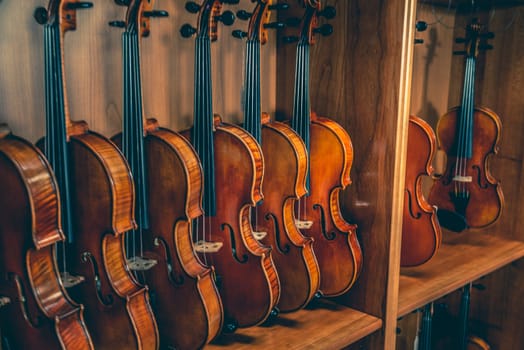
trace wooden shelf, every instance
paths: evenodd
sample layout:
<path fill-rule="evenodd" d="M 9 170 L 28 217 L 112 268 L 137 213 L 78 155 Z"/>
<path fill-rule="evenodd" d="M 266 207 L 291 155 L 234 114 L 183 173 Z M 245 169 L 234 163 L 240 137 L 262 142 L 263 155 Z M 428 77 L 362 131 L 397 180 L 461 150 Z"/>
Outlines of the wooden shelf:
<path fill-rule="evenodd" d="M 434 258 L 427 263 L 419 267 L 401 269 L 400 279 L 398 317 L 403 316 L 410 312 L 454 291 L 465 285 L 502 267 L 524 256 L 524 242 L 510 240 L 499 237 L 494 233 L 489 234 L 472 232 L 460 234 L 446 233 L 444 235 L 445 240 Z"/>
<path fill-rule="evenodd" d="M 318 300 L 306 309 L 287 314 L 280 314 L 271 325 L 239 329 L 235 333 L 221 336 L 205 349 L 219 349 L 230 346 L 236 349 L 274 349 L 278 348 L 295 349 L 339 349 L 353 343 L 378 330 L 382 327 L 382 320 L 378 318 L 327 300 Z"/>

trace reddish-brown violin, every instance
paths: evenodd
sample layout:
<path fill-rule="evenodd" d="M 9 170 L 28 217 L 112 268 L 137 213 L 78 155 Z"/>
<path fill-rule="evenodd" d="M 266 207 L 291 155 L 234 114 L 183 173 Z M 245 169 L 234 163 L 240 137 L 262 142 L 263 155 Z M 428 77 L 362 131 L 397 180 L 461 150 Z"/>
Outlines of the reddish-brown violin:
<path fill-rule="evenodd" d="M 215 267 L 219 280 L 217 284 L 224 306 L 226 330 L 233 330 L 236 326 L 245 327 L 256 325 L 267 319 L 278 302 L 280 291 L 280 284 L 271 254 L 271 249 L 260 244 L 255 237 L 251 223 L 251 210 L 262 198 L 261 188 L 264 165 L 261 149 L 255 139 L 240 127 L 224 123 L 213 117 L 210 45 L 217 37 L 217 20 L 229 24 L 233 23 L 234 15 L 228 11 L 221 13 L 221 0 L 206 0 L 198 7 L 199 13 L 198 30 L 187 24 L 181 28 L 181 34 L 186 37 L 196 33 L 195 54 L 195 96 L 194 125 L 191 131 L 191 141 L 201 160 L 204 173 L 204 193 L 203 204 L 205 217 L 196 221 L 195 234 L 197 241 L 197 248 L 202 254 L 202 259 Z"/>
<path fill-rule="evenodd" d="M 437 127 L 438 146 L 447 154 L 447 165 L 446 170 L 439 180 L 434 183 L 429 196 L 429 202 L 438 207 L 439 221 L 442 226 L 452 230 L 459 231 L 466 227 L 475 228 L 482 228 L 492 224 L 500 217 L 504 202 L 502 191 L 500 184 L 490 173 L 489 162 L 490 157 L 498 152 L 501 129 L 501 122 L 497 115 L 486 107 L 474 107 L 476 58 L 479 50 L 490 48 L 484 41 L 492 37 L 492 33 L 483 33 L 483 27 L 474 20 L 466 29 L 466 49 L 464 53 L 466 57 L 462 102 L 461 106 L 452 109 L 440 118 Z M 456 217 L 466 219 L 464 224 Z"/>
<path fill-rule="evenodd" d="M 83 306 L 76 304 L 70 299 L 61 282 L 56 261 L 55 243 L 65 240 L 60 221 L 60 201 L 58 186 L 48 163 L 40 151 L 30 143 L 9 133 L 6 128 L 0 127 L 0 319 L 1 336 L 0 343 L 5 343 L 9 349 L 37 349 L 41 348 L 54 349 L 92 349 L 93 345 L 83 320 Z"/>
<path fill-rule="evenodd" d="M 259 0 L 250 17 L 248 33 L 236 30 L 232 33 L 238 38 L 247 37 L 245 65 L 244 99 L 244 128 L 254 136 L 262 147 L 265 169 L 263 187 L 264 201 L 257 206 L 253 220 L 256 231 L 262 234 L 261 241 L 273 248 L 272 253 L 281 283 L 281 292 L 278 307 L 280 311 L 287 312 L 302 308 L 311 300 L 319 288 L 320 278 L 319 268 L 312 247 L 313 239 L 302 235 L 297 226 L 294 213 L 295 202 L 306 193 L 305 183 L 308 165 L 307 152 L 304 142 L 289 125 L 279 122 L 270 121 L 268 114 L 262 121 L 261 113 L 260 47 L 267 42 L 267 27 L 277 27 L 279 23 L 269 23 L 270 9 L 277 8 L 271 0 Z M 240 18 L 246 18 L 243 11 L 238 13 Z"/>
<path fill-rule="evenodd" d="M 63 41 L 65 32 L 76 29 L 76 9 L 92 7 L 91 3 L 66 0 L 52 0 L 47 10 L 38 8 L 36 17 L 44 26 L 46 132 L 44 152 L 50 163 L 56 176 L 62 200 L 62 223 L 68 237 L 61 263 L 65 283 L 71 295 L 85 305 L 85 320 L 97 349 L 157 349 L 159 341 L 157 326 L 149 302 L 149 296 L 146 288 L 137 283 L 129 271 L 124 250 L 124 233 L 136 227 L 134 219 L 134 192 L 131 174 L 124 157 L 113 143 L 104 137 L 89 130 L 85 122 L 74 122 L 70 120 L 67 104 L 63 63 Z"/>
<path fill-rule="evenodd" d="M 436 209 L 429 204 L 422 193 L 422 175 L 432 175 L 432 162 L 436 148 L 436 137 L 431 127 L 421 118 L 410 115 L 408 133 L 408 148 L 406 166 L 406 175 L 402 233 L 401 266 L 417 266 L 427 261 L 435 254 L 441 243 L 441 232 L 436 213 Z"/>
<path fill-rule="evenodd" d="M 317 23 L 318 15 L 321 10 L 321 2 L 317 0 L 304 0 L 306 10 L 303 18 L 297 51 L 293 116 L 291 125 L 304 141 L 308 150 L 309 158 L 309 171 L 307 181 L 309 193 L 300 200 L 297 210 L 297 215 L 301 225 L 310 228 L 302 230 L 306 235 L 315 238 L 313 248 L 319 264 L 321 277 L 320 292 L 325 296 L 337 296 L 349 290 L 359 275 L 362 265 L 362 253 L 356 234 L 356 226 L 345 221 L 340 210 L 339 197 L 340 191 L 350 184 L 350 171 L 353 159 L 353 150 L 351 140 L 346 131 L 336 122 L 327 118 L 320 117 L 311 111 L 309 88 L 309 50 L 314 41 L 314 33 L 330 34 L 333 28 L 328 24 L 318 27 Z M 330 8 L 326 13 L 333 15 L 334 9 Z"/>
<path fill-rule="evenodd" d="M 192 233 L 192 221 L 202 215 L 202 171 L 197 154 L 187 139 L 175 132 L 158 126 L 157 120 L 152 119 L 144 120 L 140 65 L 140 37 L 150 35 L 150 18 L 168 16 L 167 12 L 153 9 L 153 0 L 134 0 L 129 2 L 122 40 L 123 52 L 123 132 L 118 137 L 121 148 L 130 165 L 134 180 L 137 197 L 135 208 L 138 229 L 128 233 L 131 238 L 126 246 L 131 263 L 130 268 L 149 285 L 159 329 L 161 349 L 199 349 L 215 337 L 222 327 L 223 313 L 221 301 L 213 279 L 212 270 L 201 263 L 193 248 Z"/>

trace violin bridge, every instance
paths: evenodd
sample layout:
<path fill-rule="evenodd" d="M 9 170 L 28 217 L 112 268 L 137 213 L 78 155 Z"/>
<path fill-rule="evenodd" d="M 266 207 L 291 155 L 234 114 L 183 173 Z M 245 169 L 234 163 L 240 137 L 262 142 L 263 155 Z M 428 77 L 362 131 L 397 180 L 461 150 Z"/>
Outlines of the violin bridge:
<path fill-rule="evenodd" d="M 254 238 L 259 241 L 266 237 L 267 236 L 267 232 L 265 231 L 253 231 Z"/>
<path fill-rule="evenodd" d="M 60 276 L 63 284 L 65 288 L 70 288 L 75 286 L 85 281 L 85 277 L 78 275 L 78 276 L 70 274 L 69 272 L 60 272 Z"/>
<path fill-rule="evenodd" d="M 157 264 L 157 260 L 136 256 L 127 260 L 127 263 L 129 267 L 132 271 L 146 271 L 150 269 L 156 265 Z"/>
<path fill-rule="evenodd" d="M 200 240 L 195 243 L 194 248 L 195 246 L 195 251 L 199 253 L 215 253 L 219 251 L 222 248 L 223 244 L 222 242 L 209 242 L 201 240 Z"/>
<path fill-rule="evenodd" d="M 11 301 L 10 298 L 2 296 L 0 298 L 0 308 L 1 308 L 9 304 L 10 304 Z"/>
<path fill-rule="evenodd" d="M 297 219 L 295 219 L 295 224 L 298 229 L 306 229 L 306 230 L 311 228 L 313 224 L 313 221 L 308 221 L 310 220 L 305 221 Z"/>
<path fill-rule="evenodd" d="M 453 177 L 453 181 L 460 182 L 465 182 L 463 183 L 472 182 L 472 177 L 470 176 L 465 176 L 457 175 Z"/>

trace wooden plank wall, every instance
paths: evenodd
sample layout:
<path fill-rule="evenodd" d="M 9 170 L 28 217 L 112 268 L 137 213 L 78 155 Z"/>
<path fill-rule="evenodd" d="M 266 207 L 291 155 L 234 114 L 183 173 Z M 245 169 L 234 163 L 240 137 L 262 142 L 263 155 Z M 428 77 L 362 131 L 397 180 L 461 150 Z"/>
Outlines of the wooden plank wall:
<path fill-rule="evenodd" d="M 502 121 L 502 137 L 499 155 L 491 161 L 492 174 L 502 182 L 506 205 L 499 222 L 486 230 L 495 234 L 519 240 L 524 240 L 522 199 L 524 195 L 524 100 L 521 95 L 524 88 L 524 7 L 498 8 L 487 13 L 477 13 L 480 18 L 488 22 L 489 30 L 495 32 L 495 39 L 491 40 L 494 49 L 479 56 L 477 66 L 477 79 L 476 104 L 488 107 L 498 113 Z M 454 36 L 464 36 L 464 27 L 471 16 L 459 14 L 446 14 L 447 10 L 438 10 L 437 16 L 447 25 L 454 24 L 453 31 L 441 24 L 434 24 L 425 32 L 418 35 L 426 40 L 424 47 L 419 46 L 415 49 L 412 104 L 412 113 L 417 113 L 435 127 L 437 118 L 449 108 L 460 104 L 464 67 L 463 57 L 451 55 L 452 48 L 462 50 L 461 45 L 453 44 Z M 524 305 L 521 300 L 524 293 L 524 261 L 520 260 L 478 281 L 486 290 L 472 289 L 471 326 L 473 331 L 483 337 L 496 349 L 524 349 L 524 334 L 520 331 L 524 322 Z M 430 23 L 435 21 L 431 7 L 419 5 L 418 18 L 423 19 Z M 433 59 L 427 67 L 429 45 L 434 31 L 436 32 L 437 45 Z M 458 310 L 458 297 L 452 296 L 442 301 L 450 303 L 451 312 Z M 415 73 L 424 70 L 428 67 L 429 75 Z M 424 97 L 424 90 L 416 86 L 427 87 L 427 97 Z"/>
<path fill-rule="evenodd" d="M 401 67 L 403 24 L 406 1 L 351 0 L 329 0 L 324 2 L 337 8 L 337 17 L 330 22 L 334 28 L 334 34 L 327 38 L 319 37 L 311 50 L 311 87 L 312 107 L 318 114 L 332 118 L 341 124 L 351 136 L 354 148 L 354 162 L 351 174 L 353 182 L 342 194 L 343 215 L 346 219 L 358 225 L 358 236 L 364 253 L 364 266 L 361 276 L 351 291 L 340 300 L 348 305 L 380 317 L 385 317 L 387 303 L 393 303 L 396 315 L 396 300 L 386 301 L 389 260 L 393 236 L 398 237 L 399 232 L 392 232 L 392 214 L 395 199 L 399 197 L 394 195 L 393 190 L 396 157 L 397 127 L 399 120 L 405 123 L 404 130 L 407 126 L 407 120 L 397 115 L 402 98 L 399 94 Z M 293 88 L 296 45 L 284 45 L 279 41 L 277 75 L 277 111 L 280 119 L 288 119 L 292 113 Z M 302 14 L 298 8 L 293 14 Z"/>
<path fill-rule="evenodd" d="M 121 29 L 110 28 L 107 23 L 112 20 L 124 20 L 126 9 L 109 0 L 95 1 L 92 9 L 79 11 L 77 18 L 77 31 L 65 34 L 65 68 L 72 120 L 86 120 L 92 129 L 109 137 L 121 129 L 122 104 L 121 43 Z M 44 129 L 43 58 L 43 28 L 33 20 L 33 11 L 38 6 L 47 6 L 47 0 L 1 0 L 0 5 L 0 122 L 7 122 L 14 133 L 33 141 L 41 137 Z M 193 71 L 194 39 L 182 39 L 178 30 L 185 22 L 196 26 L 197 16 L 184 11 L 185 0 L 156 0 L 154 9 L 165 9 L 170 13 L 169 19 L 153 19 L 150 37 L 142 40 L 142 59 L 144 107 L 146 115 L 156 117 L 162 125 L 177 130 L 187 129 L 192 123 L 193 99 Z M 220 26 L 219 40 L 212 45 L 214 110 L 220 113 L 225 121 L 240 122 L 242 117 L 240 100 L 243 75 L 243 54 L 245 43 L 230 36 L 233 29 L 247 30 L 247 22 L 238 21 L 231 27 Z M 276 52 L 275 34 L 270 32 L 270 40 L 262 51 L 262 99 L 263 109 L 271 113 L 275 110 Z M 233 11 L 242 8 L 251 11 L 253 4 L 246 0 L 235 6 L 226 6 Z"/>

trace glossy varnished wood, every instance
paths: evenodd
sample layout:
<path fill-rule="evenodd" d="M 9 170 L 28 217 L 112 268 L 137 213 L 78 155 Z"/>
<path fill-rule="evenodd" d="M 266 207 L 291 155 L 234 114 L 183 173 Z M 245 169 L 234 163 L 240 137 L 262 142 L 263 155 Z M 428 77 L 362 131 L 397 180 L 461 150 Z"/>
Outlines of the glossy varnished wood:
<path fill-rule="evenodd" d="M 496 232 L 484 233 L 471 233 L 458 235 L 446 232 L 445 238 L 439 252 L 432 260 L 421 266 L 414 268 L 401 268 L 399 299 L 398 316 L 402 316 L 420 307 L 453 291 L 514 261 L 524 257 L 524 243 L 500 237 Z"/>
<path fill-rule="evenodd" d="M 223 349 L 227 348 L 244 349 L 323 349 L 340 349 L 359 340 L 364 337 L 375 332 L 381 328 L 382 323 L 380 319 L 350 308 L 325 300 L 312 302 L 307 308 L 292 313 L 280 315 L 270 326 L 262 326 L 239 330 L 235 333 L 230 335 L 222 335 L 205 349 Z"/>
<path fill-rule="evenodd" d="M 0 310 L 0 325 L 3 334 L 12 348 L 35 348 L 42 347 L 72 349 L 92 349 L 93 345 L 83 320 L 83 306 L 76 304 L 70 299 L 61 282 L 55 256 L 55 243 L 63 241 L 64 237 L 59 221 L 60 217 L 59 198 L 56 182 L 49 165 L 43 156 L 32 144 L 18 137 L 4 134 L 0 139 L 0 184 L 1 200 L 0 239 L 2 250 L 0 261 L 0 295 L 9 298 L 11 302 Z"/>
<path fill-rule="evenodd" d="M 313 248 L 313 239 L 305 237 L 296 227 L 294 210 L 296 201 L 306 193 L 305 182 L 308 163 L 305 145 L 298 135 L 286 124 L 278 122 L 263 123 L 262 134 L 262 149 L 264 156 L 265 168 L 265 176 L 263 186 L 264 200 L 256 209 L 256 230 L 267 232 L 267 237 L 261 241 L 273 248 L 272 254 L 279 276 L 281 287 L 280 299 L 277 307 L 284 312 L 294 311 L 305 306 L 317 292 L 320 284 L 320 272 Z"/>

